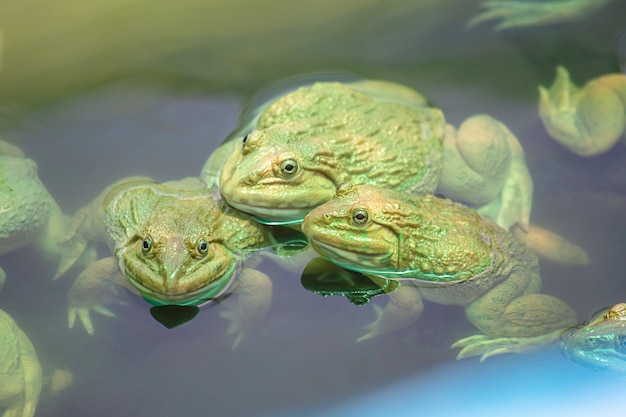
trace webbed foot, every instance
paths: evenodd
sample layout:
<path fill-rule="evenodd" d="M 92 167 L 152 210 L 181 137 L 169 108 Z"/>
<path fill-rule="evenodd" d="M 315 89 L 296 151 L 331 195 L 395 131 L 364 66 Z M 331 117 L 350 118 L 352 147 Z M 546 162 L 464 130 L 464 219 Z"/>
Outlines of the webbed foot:
<path fill-rule="evenodd" d="M 610 0 L 570 0 L 552 1 L 506 0 L 485 1 L 481 4 L 486 10 L 471 19 L 468 23 L 468 27 L 492 20 L 501 20 L 495 27 L 495 31 L 516 27 L 536 26 L 569 21 L 581 18 L 608 2 Z"/>
<path fill-rule="evenodd" d="M 457 360 L 475 356 L 480 356 L 480 363 L 488 358 L 496 355 L 508 353 L 523 353 L 533 351 L 560 339 L 560 335 L 564 331 L 560 329 L 543 335 L 531 337 L 492 337 L 482 334 L 470 336 L 459 340 L 451 346 L 452 349 L 461 348 L 457 356 Z"/>
<path fill-rule="evenodd" d="M 619 74 L 607 75 L 591 81 L 581 89 L 571 82 L 568 71 L 564 67 L 558 66 L 556 79 L 550 88 L 539 86 L 539 114 L 547 131 L 551 137 L 571 151 L 581 156 L 592 156 L 600 154 L 612 148 L 622 135 L 626 127 L 625 105 L 622 98 L 626 95 L 626 76 Z"/>
<path fill-rule="evenodd" d="M 94 335 L 94 328 L 91 319 L 90 312 L 93 311 L 101 314 L 108 317 L 114 317 L 114 313 L 109 310 L 102 304 L 94 304 L 96 305 L 78 307 L 80 306 L 68 306 L 68 327 L 73 329 L 76 317 L 78 317 L 81 323 L 89 335 Z"/>

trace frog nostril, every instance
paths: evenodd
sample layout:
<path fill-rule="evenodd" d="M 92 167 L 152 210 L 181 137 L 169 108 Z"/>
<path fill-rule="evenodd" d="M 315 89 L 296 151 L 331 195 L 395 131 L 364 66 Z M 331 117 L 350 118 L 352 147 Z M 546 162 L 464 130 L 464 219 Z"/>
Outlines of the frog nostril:
<path fill-rule="evenodd" d="M 332 219 L 331 215 L 327 213 L 326 212 L 323 216 L 323 221 L 324 219 L 325 224 L 330 224 Z"/>

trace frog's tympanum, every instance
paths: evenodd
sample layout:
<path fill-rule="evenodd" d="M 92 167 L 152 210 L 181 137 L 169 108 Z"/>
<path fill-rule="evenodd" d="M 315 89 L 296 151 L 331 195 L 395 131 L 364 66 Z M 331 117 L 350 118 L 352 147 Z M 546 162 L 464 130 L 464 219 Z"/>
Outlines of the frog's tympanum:
<path fill-rule="evenodd" d="M 546 129 L 552 138 L 571 151 L 581 156 L 593 156 L 601 154 L 612 148 L 626 132 L 626 75 L 619 73 L 605 75 L 591 80 L 580 89 L 571 82 L 568 71 L 563 67 L 558 67 L 556 79 L 550 89 L 540 86 L 539 113 Z"/>
<path fill-rule="evenodd" d="M 0 140 L 0 255 L 31 244 L 44 256 L 50 259 L 59 260 L 65 255 L 69 248 L 63 248 L 57 245 L 69 222 L 38 176 L 36 163 L 32 160 L 24 157 L 21 149 Z M 0 289 L 5 281 L 5 273 L 0 267 Z"/>
<path fill-rule="evenodd" d="M 26 335 L 6 312 L 0 310 L 0 409 L 5 411 L 2 416 L 33 417 L 38 402 L 42 386 L 42 370 L 35 349 Z"/>
<path fill-rule="evenodd" d="M 205 165 L 202 176 L 208 184 L 215 175 L 215 166 L 221 155 L 228 154 L 219 174 L 219 187 L 222 195 L 230 205 L 269 224 L 299 223 L 310 210 L 333 197 L 335 189 L 340 183 L 371 184 L 412 193 L 442 193 L 452 199 L 478 207 L 507 229 L 516 223 L 527 230 L 532 201 L 532 181 L 526 166 L 524 153 L 517 139 L 503 124 L 486 115 L 472 116 L 457 129 L 446 123 L 442 111 L 429 106 L 421 95 L 407 87 L 389 82 L 369 80 L 350 83 L 320 82 L 289 92 L 269 103 L 255 120 L 254 129 L 225 143 Z"/>
<path fill-rule="evenodd" d="M 501 19 L 495 29 L 499 30 L 518 27 L 545 25 L 566 22 L 581 19 L 601 8 L 612 0 L 490 0 L 482 2 L 482 6 L 487 9 L 469 21 L 468 26 L 472 26 L 487 21 Z"/>
<path fill-rule="evenodd" d="M 235 274 L 239 255 L 261 248 L 279 244 L 274 237 L 281 232 L 295 233 L 289 229 L 278 228 L 269 233 L 269 228 L 230 208 L 218 198 L 197 177 L 161 184 L 146 179 L 126 180 L 109 187 L 89 205 L 78 212 L 74 219 L 74 226 L 67 237 L 68 241 L 77 240 L 92 241 L 105 240 L 114 256 L 96 261 L 76 279 L 69 296 L 69 319 L 71 328 L 77 314 L 89 333 L 94 333 L 89 314 L 90 310 L 111 314 L 103 305 L 102 292 L 120 272 L 126 279 L 121 282 L 154 305 L 198 305 L 221 296 L 231 290 L 232 283 L 236 282 L 241 314 L 249 313 L 258 317 L 263 316 L 271 301 L 271 283 L 266 274 L 245 267 L 240 274 Z"/>
<path fill-rule="evenodd" d="M 392 279 L 404 279 L 402 287 L 412 289 L 413 304 L 422 309 L 421 297 L 438 303 L 464 305 L 467 318 L 483 333 L 457 341 L 453 346 L 462 348 L 458 358 L 482 355 L 482 359 L 500 353 L 525 351 L 559 339 L 562 330 L 576 323 L 575 312 L 558 298 L 539 293 L 541 282 L 538 260 L 528 247 L 509 232 L 479 214 L 475 210 L 449 200 L 429 195 L 416 196 L 371 185 L 356 186 L 348 183 L 338 187 L 335 198 L 309 213 L 302 222 L 302 229 L 314 248 L 323 256 L 340 266 L 367 274 Z M 368 337 L 393 329 L 395 325 L 389 323 L 399 311 L 395 310 L 391 316 L 385 311 Z M 403 303 L 408 304 L 408 290 Z"/>
<path fill-rule="evenodd" d="M 594 315 L 589 322 L 563 335 L 563 352 L 568 358 L 581 365 L 595 369 L 622 372 L 626 371 L 626 303 L 619 303 L 609 308 L 605 308 Z"/>

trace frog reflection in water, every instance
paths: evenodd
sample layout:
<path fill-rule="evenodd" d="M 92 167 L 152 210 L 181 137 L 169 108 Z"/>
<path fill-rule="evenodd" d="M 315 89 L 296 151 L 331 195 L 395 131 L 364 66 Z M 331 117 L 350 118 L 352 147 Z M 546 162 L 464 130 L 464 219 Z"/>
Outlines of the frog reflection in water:
<path fill-rule="evenodd" d="M 275 235 L 296 233 L 286 228 L 269 229 L 230 208 L 205 188 L 205 184 L 197 178 L 189 178 L 184 180 L 160 184 L 147 180 L 124 180 L 107 189 L 89 205 L 76 213 L 73 230 L 67 236 L 67 241 L 105 240 L 114 256 L 100 260 L 93 264 L 76 279 L 69 296 L 69 319 L 71 328 L 77 315 L 88 332 L 94 333 L 89 312 L 93 310 L 108 315 L 112 314 L 103 304 L 103 292 L 120 273 L 128 279 L 118 282 L 138 292 L 153 305 L 197 305 L 220 296 L 231 290 L 236 280 L 240 306 L 230 313 L 232 332 L 239 332 L 234 344 L 241 338 L 245 321 L 263 317 L 271 302 L 271 282 L 264 273 L 245 267 L 240 274 L 235 273 L 239 255 L 276 244 Z"/>
<path fill-rule="evenodd" d="M 597 313 L 591 318 L 590 322 L 580 326 L 572 332 L 564 334 L 563 351 L 568 358 L 581 365 L 600 370 L 608 370 L 622 372 L 626 371 L 626 303 L 618 303 Z"/>
<path fill-rule="evenodd" d="M 506 29 L 516 27 L 543 25 L 566 22 L 583 18 L 599 9 L 612 0 L 489 0 L 482 2 L 482 6 L 487 9 L 469 21 L 468 26 L 472 26 L 487 21 L 501 19 L 500 23 L 496 26 L 496 30 Z"/>
<path fill-rule="evenodd" d="M 568 71 L 563 67 L 558 67 L 556 79 L 550 88 L 540 87 L 539 113 L 547 131 L 556 141 L 578 155 L 583 156 L 593 156 L 601 154 L 612 148 L 626 132 L 626 75 L 618 73 L 605 75 L 591 80 L 581 88 L 572 83 Z"/>
<path fill-rule="evenodd" d="M 503 124 L 486 115 L 472 116 L 457 129 L 446 123 L 441 110 L 428 106 L 424 97 L 410 88 L 390 82 L 367 80 L 350 83 L 320 82 L 292 91 L 266 104 L 252 124 L 255 129 L 246 135 L 235 136 L 218 149 L 205 165 L 202 178 L 210 185 L 219 174 L 219 190 L 229 205 L 258 217 L 259 221 L 272 224 L 299 223 L 311 209 L 332 198 L 337 185 L 349 181 L 357 184 L 368 183 L 413 193 L 432 193 L 436 190 L 453 199 L 477 206 L 507 229 L 517 223 L 524 229 L 528 229 L 532 198 L 532 181 L 526 166 L 524 153 L 517 139 Z"/>
<path fill-rule="evenodd" d="M 423 308 L 422 297 L 438 303 L 464 305 L 467 317 L 483 333 L 457 341 L 453 346 L 462 348 L 457 358 L 480 355 L 482 359 L 501 353 L 525 351 L 559 339 L 563 329 L 576 324 L 576 316 L 572 309 L 557 298 L 539 293 L 541 282 L 537 257 L 521 241 L 474 210 L 449 200 L 427 195 L 415 196 L 370 185 L 345 184 L 339 187 L 334 199 L 317 208 L 305 217 L 301 228 L 314 248 L 323 256 L 343 267 L 370 275 L 393 279 L 403 279 L 404 304 L 412 307 L 408 312 L 419 314 Z M 395 309 L 393 314 L 383 313 L 368 337 L 397 328 L 396 317 L 401 310 Z"/>

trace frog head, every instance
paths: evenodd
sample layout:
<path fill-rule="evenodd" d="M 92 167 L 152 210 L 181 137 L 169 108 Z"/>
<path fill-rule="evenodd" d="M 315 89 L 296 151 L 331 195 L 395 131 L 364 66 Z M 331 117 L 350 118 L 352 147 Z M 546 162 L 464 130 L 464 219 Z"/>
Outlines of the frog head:
<path fill-rule="evenodd" d="M 400 246 L 402 235 L 398 219 L 403 216 L 402 207 L 390 201 L 384 188 L 366 185 L 356 186 L 350 183 L 344 183 L 337 188 L 335 198 L 312 211 L 303 219 L 302 230 L 318 253 L 343 267 L 361 272 L 390 273 L 400 271 L 402 267 Z"/>
<path fill-rule="evenodd" d="M 266 129 L 256 130 L 245 136 L 225 162 L 221 171 L 219 181 L 220 192 L 228 204 L 243 212 L 253 215 L 262 223 L 271 224 L 282 224 L 299 223 L 311 209 L 332 198 L 337 184 L 344 179 L 335 171 L 336 161 L 324 138 L 311 138 L 305 141 L 291 140 L 300 135 L 310 134 L 307 129 L 301 128 L 296 124 L 279 124 Z"/>

